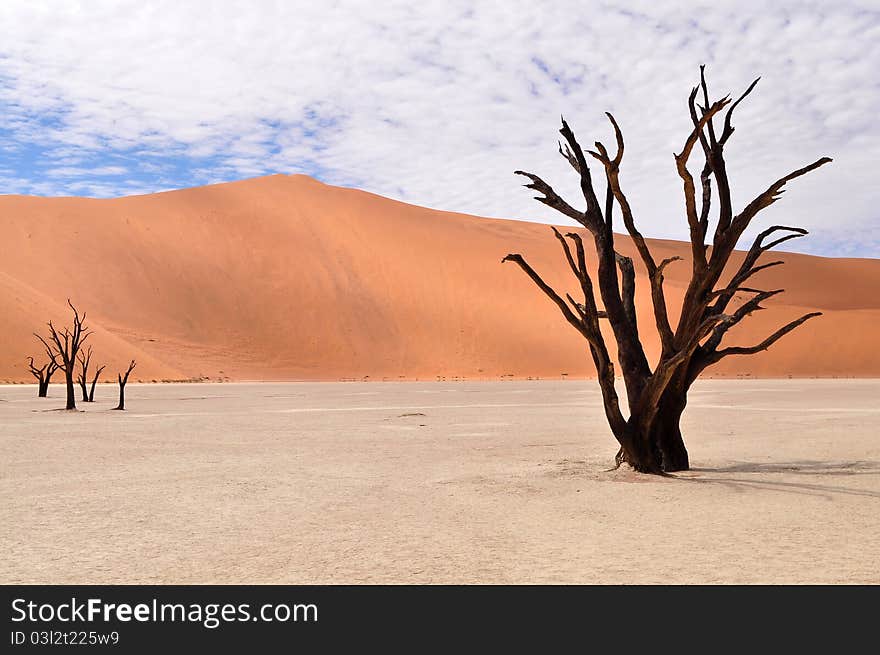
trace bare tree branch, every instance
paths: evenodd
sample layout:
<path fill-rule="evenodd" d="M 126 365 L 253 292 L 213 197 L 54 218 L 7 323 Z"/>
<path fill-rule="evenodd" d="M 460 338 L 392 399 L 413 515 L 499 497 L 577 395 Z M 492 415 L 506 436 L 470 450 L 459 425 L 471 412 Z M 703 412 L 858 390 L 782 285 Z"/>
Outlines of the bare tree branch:
<path fill-rule="evenodd" d="M 650 281 L 652 300 L 655 318 L 655 323 L 660 337 L 663 356 L 669 356 L 674 350 L 674 335 L 669 322 L 667 306 L 663 289 L 663 270 L 671 263 L 681 260 L 681 257 L 675 256 L 663 260 L 651 276 Z"/>
<path fill-rule="evenodd" d="M 735 129 L 731 123 L 732 114 L 741 101 L 747 97 L 761 79 L 760 76 L 754 80 L 746 90 L 730 107 L 726 113 L 724 123 L 723 133 L 719 141 L 719 145 L 725 145 L 727 141 L 733 133 Z"/>
<path fill-rule="evenodd" d="M 618 124 L 612 115 L 605 112 L 614 128 L 618 147 L 618 151 L 614 159 L 610 159 L 602 143 L 596 142 L 597 152 L 589 150 L 590 154 L 604 165 L 608 187 L 620 207 L 625 226 L 636 247 L 649 275 L 653 274 L 656 269 L 656 265 L 643 236 L 636 227 L 631 207 L 620 185 L 619 176 L 619 166 L 622 160 L 624 148 L 622 134 Z"/>
<path fill-rule="evenodd" d="M 761 266 L 754 266 L 761 255 L 775 246 L 790 239 L 804 236 L 809 232 L 802 228 L 774 225 L 758 234 L 737 271 L 724 289 L 712 293 L 706 298 L 710 299 L 717 295 L 718 299 L 713 307 L 708 310 L 714 313 L 723 311 L 731 298 L 746 280 L 761 270 L 784 263 L 781 259 Z M 776 240 L 769 244 L 764 244 L 764 239 L 778 231 L 786 231 L 792 233 L 785 237 Z"/>
<path fill-rule="evenodd" d="M 688 104 L 691 118 L 704 154 L 704 165 L 700 175 L 701 185 L 701 209 L 698 223 L 702 234 L 701 241 L 704 242 L 708 231 L 709 214 L 711 207 L 711 178 L 712 170 L 710 146 L 703 132 L 699 127 L 700 123 L 695 102 L 696 92 L 695 89 L 690 93 Z"/>
<path fill-rule="evenodd" d="M 535 199 L 589 228 L 586 218 L 583 213 L 572 207 L 567 203 L 545 182 L 539 177 L 533 174 L 523 171 L 518 170 L 513 173 L 529 178 L 532 182 L 523 186 L 527 188 L 533 189 L 544 195 L 540 196 L 535 196 Z"/>
<path fill-rule="evenodd" d="M 561 121 L 562 125 L 560 132 L 565 139 L 577 163 L 580 174 L 581 187 L 582 193 L 587 204 L 586 220 L 583 224 L 592 231 L 598 230 L 602 223 L 602 214 L 594 190 L 590 170 L 587 164 L 583 151 L 576 138 L 566 121 L 562 117 Z"/>
<path fill-rule="evenodd" d="M 700 271 L 706 268 L 705 234 L 702 230 L 701 217 L 697 214 L 694 181 L 687 167 L 687 163 L 693 148 L 700 137 L 702 130 L 712 118 L 716 114 L 729 103 L 729 98 L 725 97 L 715 103 L 705 111 L 686 140 L 681 152 L 675 155 L 676 166 L 678 173 L 682 180 L 685 197 L 685 205 L 690 234 L 694 271 Z M 697 90 L 693 89 L 691 96 L 692 103 Z M 710 138 L 710 147 L 713 142 Z"/>
<path fill-rule="evenodd" d="M 742 290 L 756 293 L 755 296 L 746 302 L 731 315 L 727 316 L 720 324 L 715 327 L 712 334 L 703 346 L 709 352 L 716 350 L 722 339 L 724 334 L 731 328 L 753 312 L 762 309 L 760 303 L 774 296 L 784 292 L 783 288 L 769 291 L 762 291 L 747 289 Z"/>
<path fill-rule="evenodd" d="M 581 318 L 573 313 L 568 305 L 540 276 L 526 261 L 520 254 L 508 254 L 502 259 L 502 263 L 509 261 L 516 263 L 551 300 L 555 303 L 562 313 L 565 318 L 588 342 L 593 343 L 595 339 L 592 332 Z"/>
<path fill-rule="evenodd" d="M 621 293 L 624 309 L 634 332 L 638 334 L 636 309 L 635 302 L 635 287 L 636 289 L 634 265 L 631 258 L 615 253 L 616 259 L 622 278 Z"/>
<path fill-rule="evenodd" d="M 717 352 L 718 359 L 731 355 L 740 355 L 755 354 L 767 349 L 778 340 L 811 318 L 821 316 L 823 312 L 811 312 L 787 324 L 775 332 L 760 343 L 754 346 L 748 347 L 731 347 L 725 348 Z"/>
<path fill-rule="evenodd" d="M 802 176 L 832 161 L 830 157 L 822 157 L 814 162 L 795 171 L 779 179 L 771 185 L 761 194 L 749 203 L 744 210 L 733 219 L 732 227 L 737 238 L 741 235 L 758 212 L 776 202 L 784 191 L 784 187 L 786 183 Z"/>

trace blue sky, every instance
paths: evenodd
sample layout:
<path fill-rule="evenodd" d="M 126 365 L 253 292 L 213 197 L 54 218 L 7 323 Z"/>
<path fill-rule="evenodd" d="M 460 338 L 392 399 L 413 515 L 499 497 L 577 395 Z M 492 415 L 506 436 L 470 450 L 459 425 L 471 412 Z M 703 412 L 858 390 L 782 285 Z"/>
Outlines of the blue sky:
<path fill-rule="evenodd" d="M 737 112 L 736 132 L 727 149 L 736 205 L 741 207 L 777 177 L 827 154 L 835 163 L 795 182 L 755 228 L 777 223 L 806 226 L 812 236 L 791 243 L 792 249 L 833 256 L 880 256 L 880 187 L 875 180 L 880 137 L 877 115 L 880 56 L 880 9 L 876 2 L 570 2 L 278 2 L 260 1 L 170 2 L 6 0 L 0 4 L 0 193 L 108 197 L 185 187 L 275 173 L 306 173 L 329 183 L 354 186 L 416 204 L 483 215 L 565 222 L 532 199 L 511 171 L 521 167 L 538 173 L 576 202 L 577 181 L 555 150 L 559 117 L 563 113 L 584 144 L 611 139 L 603 111 L 614 111 L 628 141 L 621 178 L 645 235 L 686 239 L 681 189 L 672 157 L 690 129 L 685 100 L 703 62 L 708 65 L 710 88 L 717 96 L 739 93 L 759 74 L 762 82 Z"/>

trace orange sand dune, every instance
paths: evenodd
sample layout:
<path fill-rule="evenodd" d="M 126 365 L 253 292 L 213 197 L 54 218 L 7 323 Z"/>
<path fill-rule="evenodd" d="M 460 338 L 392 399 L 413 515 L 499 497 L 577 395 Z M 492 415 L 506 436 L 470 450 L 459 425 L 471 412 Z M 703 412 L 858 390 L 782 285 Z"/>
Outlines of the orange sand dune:
<path fill-rule="evenodd" d="M 546 225 L 468 216 L 416 207 L 359 191 L 328 186 L 307 177 L 278 175 L 233 183 L 120 199 L 0 197 L 0 331 L 0 380 L 31 381 L 24 357 L 40 352 L 32 334 L 50 319 L 65 320 L 67 297 L 88 313 L 97 358 L 113 372 L 133 357 L 139 361 L 134 380 L 202 378 L 288 380 L 382 379 L 541 377 L 594 375 L 582 341 L 516 266 L 499 262 L 507 252 L 521 252 L 552 282 L 574 291 L 557 244 Z M 728 376 L 879 376 L 880 368 L 875 328 L 880 318 L 880 260 L 833 259 L 783 253 L 786 265 L 759 274 L 762 287 L 789 289 L 731 335 L 741 344 L 756 343 L 790 318 L 817 309 L 826 312 L 757 357 L 731 357 L 710 372 Z M 682 261 L 668 268 L 667 289 L 673 316 L 687 278 L 688 264 Z M 641 331 L 651 333 L 653 324 L 643 279 L 639 291 Z M 657 258 L 688 253 L 686 244 L 655 240 Z M 633 255 L 630 242 L 621 238 L 620 250 Z"/>

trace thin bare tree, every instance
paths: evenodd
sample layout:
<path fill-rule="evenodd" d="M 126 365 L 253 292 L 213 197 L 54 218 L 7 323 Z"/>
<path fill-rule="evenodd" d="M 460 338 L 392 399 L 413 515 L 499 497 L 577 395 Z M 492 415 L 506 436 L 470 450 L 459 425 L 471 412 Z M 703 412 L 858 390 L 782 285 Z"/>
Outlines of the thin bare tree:
<path fill-rule="evenodd" d="M 38 397 L 44 398 L 47 397 L 48 389 L 52 375 L 57 371 L 58 366 L 54 359 L 50 359 L 47 363 L 40 367 L 36 367 L 34 361 L 34 357 L 28 357 L 29 367 L 30 372 L 38 381 Z"/>
<path fill-rule="evenodd" d="M 719 284 L 739 239 L 760 211 L 778 201 L 786 184 L 832 161 L 825 156 L 776 180 L 738 212 L 734 213 L 724 149 L 734 131 L 731 120 L 734 109 L 757 86 L 757 78 L 733 104 L 728 96 L 711 103 L 702 66 L 699 85 L 691 90 L 687 106 L 694 126 L 674 160 L 683 185 L 685 213 L 690 235 L 691 275 L 676 326 L 670 324 L 663 284 L 665 267 L 682 258 L 672 257 L 657 261 L 635 223 L 634 214 L 620 183 L 620 167 L 624 153 L 624 140 L 616 119 L 607 112 L 617 142 L 613 157 L 602 143 L 596 141 L 594 150 L 584 150 L 563 118 L 559 151 L 579 177 L 586 210 L 576 209 L 557 194 L 543 179 L 529 172 L 515 171 L 530 180 L 525 186 L 538 192 L 536 199 L 582 225 L 587 233 L 553 231 L 584 298 L 577 300 L 550 287 L 520 254 L 508 254 L 503 261 L 514 261 L 557 306 L 565 318 L 585 339 L 598 374 L 606 418 L 619 445 L 616 464 L 627 463 L 637 471 L 651 473 L 689 469 L 689 459 L 680 428 L 680 419 L 687 403 L 687 392 L 702 371 L 726 357 L 758 353 L 821 312 L 810 312 L 786 324 L 755 345 L 723 345 L 729 330 L 761 307 L 761 303 L 783 292 L 782 288 L 765 290 L 747 286 L 758 272 L 784 263 L 780 260 L 759 264 L 759 257 L 774 247 L 808 233 L 803 228 L 775 225 L 760 232 L 726 283 Z M 612 217 L 616 204 L 649 281 L 655 325 L 662 349 L 655 367 L 650 366 L 640 337 L 635 305 L 635 274 L 632 260 L 616 251 Z M 615 386 L 615 369 L 599 325 L 607 319 L 617 346 L 617 357 L 627 394 L 628 416 L 624 416 Z M 586 262 L 583 237 L 592 238 L 598 260 L 597 279 L 601 309 Z M 603 207 L 596 194 L 587 155 L 599 163 L 607 184 Z M 699 202 L 694 178 L 686 165 L 698 144 L 704 160 L 699 177 Z M 714 180 L 718 209 L 712 234 L 709 229 Z M 744 302 L 734 311 L 727 310 L 734 297 Z M 713 123 L 725 108 L 723 124 Z"/>
<path fill-rule="evenodd" d="M 81 350 L 80 351 L 77 358 L 80 365 L 80 371 L 76 380 L 81 389 L 82 397 L 83 402 L 89 402 L 89 398 L 87 382 L 88 370 L 90 363 L 92 351 L 91 345 L 85 351 Z"/>
<path fill-rule="evenodd" d="M 125 400 L 124 395 L 124 390 L 131 372 L 136 367 L 136 361 L 132 359 L 125 374 L 119 373 L 118 372 L 119 393 L 119 403 L 113 410 L 125 410 L 124 403 Z"/>
<path fill-rule="evenodd" d="M 82 394 L 82 398 L 84 402 L 94 402 L 94 395 L 96 385 L 101 373 L 107 367 L 104 365 L 98 367 L 92 379 L 90 387 L 88 384 L 88 371 L 90 366 L 92 351 L 92 347 L 90 346 L 84 351 L 80 350 L 78 356 L 78 360 L 80 364 L 80 371 L 76 380 L 80 386 Z"/>
<path fill-rule="evenodd" d="M 94 395 L 96 385 L 101 373 L 107 367 L 104 365 L 98 367 L 89 387 L 88 382 L 88 371 L 90 366 L 92 351 L 91 345 L 84 351 L 80 350 L 78 356 L 78 360 L 80 364 L 80 371 L 76 380 L 80 386 L 82 394 L 82 398 L 84 402 L 94 402 Z"/>
<path fill-rule="evenodd" d="M 91 382 L 88 399 L 88 402 L 94 402 L 94 398 L 96 385 L 100 376 L 102 372 L 106 367 L 106 365 L 102 365 L 96 369 L 95 373 Z"/>
<path fill-rule="evenodd" d="M 67 396 L 65 409 L 72 410 L 76 409 L 74 385 L 74 370 L 80 348 L 91 333 L 84 323 L 86 316 L 85 312 L 81 315 L 68 298 L 68 303 L 74 315 L 72 328 L 56 329 L 51 320 L 48 324 L 49 334 L 48 340 L 38 334 L 34 335 L 41 341 L 49 358 L 53 361 L 64 371 L 65 377 Z"/>

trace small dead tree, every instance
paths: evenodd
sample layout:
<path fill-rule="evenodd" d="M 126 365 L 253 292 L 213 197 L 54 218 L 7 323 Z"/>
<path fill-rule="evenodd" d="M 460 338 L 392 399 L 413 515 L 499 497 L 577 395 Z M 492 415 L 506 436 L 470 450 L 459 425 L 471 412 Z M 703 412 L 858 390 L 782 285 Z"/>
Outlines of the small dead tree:
<path fill-rule="evenodd" d="M 100 376 L 102 372 L 106 367 L 106 365 L 102 365 L 96 369 L 95 373 L 90 386 L 88 401 L 90 402 L 94 402 L 94 398 L 96 385 Z"/>
<path fill-rule="evenodd" d="M 80 386 L 82 394 L 82 398 L 84 402 L 94 402 L 95 387 L 102 371 L 107 367 L 103 365 L 98 367 L 96 371 L 89 387 L 88 382 L 88 373 L 92 352 L 91 346 L 84 352 L 81 350 L 78 355 L 78 360 L 80 364 L 80 373 L 78 374 L 77 381 Z"/>
<path fill-rule="evenodd" d="M 74 372 L 78 354 L 82 345 L 91 333 L 89 329 L 84 325 L 86 314 L 81 315 L 68 298 L 68 303 L 74 315 L 72 329 L 67 327 L 62 330 L 56 329 L 51 320 L 48 324 L 49 332 L 49 338 L 47 339 L 35 333 L 45 348 L 47 354 L 65 373 L 67 396 L 65 409 L 72 410 L 76 409 L 74 383 Z"/>
<path fill-rule="evenodd" d="M 88 369 L 89 367 L 92 351 L 91 345 L 84 351 L 86 352 L 80 351 L 77 358 L 80 364 L 80 373 L 78 374 L 77 381 L 81 389 L 83 402 L 89 402 L 89 398 L 87 382 Z"/>
<path fill-rule="evenodd" d="M 36 368 L 33 357 L 28 357 L 30 373 L 38 380 L 38 397 L 43 398 L 47 397 L 48 389 L 52 375 L 57 371 L 58 366 L 54 359 L 51 359 L 41 367 Z"/>
<path fill-rule="evenodd" d="M 98 367 L 89 387 L 88 382 L 88 373 L 92 352 L 90 345 L 84 353 L 81 349 L 78 355 L 78 360 L 80 364 L 80 373 L 78 374 L 77 381 L 81 388 L 83 402 L 94 402 L 94 395 L 96 385 L 101 373 L 107 367 L 104 365 Z"/>
<path fill-rule="evenodd" d="M 122 373 L 118 373 L 119 392 L 119 402 L 117 406 L 113 410 L 124 410 L 124 390 L 131 372 L 135 368 L 136 364 L 134 358 L 130 363 L 127 370 L 124 375 Z"/>
<path fill-rule="evenodd" d="M 594 150 L 584 150 L 563 118 L 559 151 L 578 175 L 586 206 L 583 211 L 568 204 L 538 175 L 516 170 L 531 181 L 525 186 L 538 192 L 536 199 L 581 224 L 592 239 L 598 259 L 597 282 L 602 309 L 596 299 L 593 281 L 587 269 L 582 233 L 572 231 L 564 235 L 552 228 L 583 296 L 582 302 L 553 290 L 520 254 L 509 254 L 502 260 L 515 262 L 550 299 L 586 341 L 598 375 L 606 417 L 619 446 L 616 464 L 627 463 L 637 471 L 651 473 L 688 470 L 689 460 L 679 426 L 689 389 L 701 372 L 727 356 L 757 354 L 820 312 L 810 312 L 784 325 L 758 344 L 744 347 L 721 345 L 729 330 L 758 309 L 765 300 L 784 292 L 780 289 L 761 290 L 746 285 L 759 271 L 783 264 L 782 260 L 758 264 L 760 256 L 774 247 L 808 233 L 802 228 L 775 225 L 760 232 L 727 283 L 718 285 L 739 239 L 760 211 L 778 201 L 786 184 L 832 161 L 826 156 L 773 182 L 738 213 L 734 213 L 724 149 L 734 131 L 731 120 L 734 109 L 756 87 L 756 79 L 732 105 L 729 97 L 710 103 L 703 66 L 700 82 L 690 93 L 688 107 L 693 126 L 674 162 L 683 184 L 687 224 L 689 228 L 692 271 L 676 327 L 669 322 L 663 286 L 663 270 L 680 257 L 673 257 L 657 262 L 636 224 L 632 209 L 622 189 L 619 173 L 624 151 L 623 135 L 613 115 L 606 113 L 615 134 L 616 151 L 613 157 L 602 143 L 596 141 Z M 612 215 L 616 204 L 649 280 L 655 324 L 661 347 L 659 361 L 651 369 L 639 335 L 635 304 L 635 274 L 632 260 L 615 251 Z M 615 387 L 615 369 L 599 325 L 607 319 L 617 346 L 617 356 L 627 393 L 628 417 L 624 417 Z M 607 187 L 603 207 L 595 192 L 587 155 L 599 162 Z M 704 159 L 699 179 L 701 199 L 698 205 L 695 181 L 686 164 L 698 143 Z M 719 206 L 713 233 L 709 230 L 714 178 Z M 734 311 L 727 311 L 730 301 L 745 296 L 745 301 Z M 722 127 L 712 123 L 726 107 Z"/>

